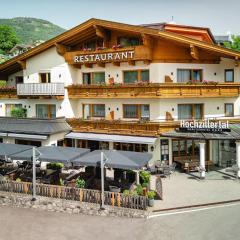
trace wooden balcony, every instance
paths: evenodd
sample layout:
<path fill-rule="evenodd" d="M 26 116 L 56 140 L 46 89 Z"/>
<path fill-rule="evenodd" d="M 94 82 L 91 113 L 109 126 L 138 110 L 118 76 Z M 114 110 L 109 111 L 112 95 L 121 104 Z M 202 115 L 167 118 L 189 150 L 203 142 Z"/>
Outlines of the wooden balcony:
<path fill-rule="evenodd" d="M 161 122 L 133 122 L 116 120 L 112 121 L 104 120 L 86 120 L 78 119 L 74 118 L 76 119 L 67 119 L 67 121 L 73 129 L 73 131 L 84 132 L 94 133 L 115 134 L 129 135 L 142 136 L 159 136 L 161 133 L 170 131 L 178 127 L 179 127 L 179 122 L 172 122 L 174 121 L 165 122 L 159 123 Z"/>
<path fill-rule="evenodd" d="M 84 64 L 89 67 L 89 64 L 99 64 L 104 67 L 105 62 L 106 63 L 115 63 L 126 62 L 131 61 L 131 64 L 134 64 L 135 61 L 151 61 L 152 59 L 152 50 L 148 47 L 143 45 L 139 45 L 141 46 L 127 47 L 114 49 L 110 48 L 106 49 L 91 51 L 77 51 L 65 52 L 64 55 L 65 61 L 72 65 L 80 65 Z"/>
<path fill-rule="evenodd" d="M 24 83 L 22 84 L 17 84 L 17 92 L 18 96 L 27 96 L 31 97 L 42 96 L 64 96 L 64 83 Z"/>
<path fill-rule="evenodd" d="M 142 84 L 124 85 L 120 84 L 112 85 L 72 85 L 67 87 L 68 93 L 70 99 L 89 98 L 117 98 L 121 99 L 136 98 L 145 99 L 143 98 L 160 99 L 185 98 L 191 98 L 195 97 L 204 98 L 223 98 L 238 97 L 240 93 L 240 83 L 230 83 L 208 84 L 190 84 L 168 83 L 152 83 L 148 84 Z"/>
<path fill-rule="evenodd" d="M 15 99 L 19 98 L 17 96 L 17 91 L 15 87 L 10 87 L 4 86 L 6 87 L 0 87 L 0 99 Z"/>

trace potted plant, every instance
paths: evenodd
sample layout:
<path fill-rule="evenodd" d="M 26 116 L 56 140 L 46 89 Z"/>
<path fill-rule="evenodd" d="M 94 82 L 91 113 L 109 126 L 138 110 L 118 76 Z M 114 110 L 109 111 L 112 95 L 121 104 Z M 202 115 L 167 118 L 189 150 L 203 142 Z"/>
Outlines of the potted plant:
<path fill-rule="evenodd" d="M 155 206 L 154 205 L 154 198 L 156 194 L 155 191 L 149 191 L 148 194 L 148 205 L 151 207 Z"/>
<path fill-rule="evenodd" d="M 85 184 L 86 184 L 85 180 L 80 178 L 79 176 L 76 180 L 76 187 L 79 188 L 85 188 Z"/>

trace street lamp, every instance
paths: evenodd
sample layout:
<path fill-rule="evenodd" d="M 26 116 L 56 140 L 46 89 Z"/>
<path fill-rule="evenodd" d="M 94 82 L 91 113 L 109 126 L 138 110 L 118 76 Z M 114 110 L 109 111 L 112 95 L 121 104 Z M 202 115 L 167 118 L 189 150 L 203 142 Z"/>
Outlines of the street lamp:
<path fill-rule="evenodd" d="M 104 152 L 101 152 L 101 204 L 100 209 L 103 210 L 105 209 L 104 204 L 105 197 L 104 192 L 104 167 L 105 163 L 108 159 L 106 155 L 105 156 Z"/>
<path fill-rule="evenodd" d="M 32 196 L 33 194 L 32 198 L 32 201 L 35 201 L 36 199 L 36 161 L 39 157 L 41 154 L 41 152 L 40 151 L 35 148 L 37 147 L 33 147 L 33 158 L 32 156 L 33 163 L 33 167 L 32 165 L 33 170 L 33 174 L 32 181 L 33 189 Z M 40 154 L 37 156 L 36 157 L 36 152 Z"/>

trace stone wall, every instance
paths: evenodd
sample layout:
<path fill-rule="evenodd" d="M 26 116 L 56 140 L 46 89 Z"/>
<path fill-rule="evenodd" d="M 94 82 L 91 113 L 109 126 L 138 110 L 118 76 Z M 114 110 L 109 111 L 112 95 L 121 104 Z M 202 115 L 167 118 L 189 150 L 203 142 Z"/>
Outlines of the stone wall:
<path fill-rule="evenodd" d="M 99 204 L 87 203 L 82 202 L 51 198 L 43 197 L 37 197 L 37 201 L 31 201 L 31 195 L 11 193 L 7 192 L 0 192 L 0 206 L 11 206 L 15 207 L 28 208 L 37 209 L 56 212 L 65 212 L 71 214 L 97 215 L 100 216 L 124 217 L 135 218 L 143 218 L 147 217 L 147 211 L 131 209 L 114 207 L 110 206 L 106 206 L 104 210 L 100 210 Z"/>

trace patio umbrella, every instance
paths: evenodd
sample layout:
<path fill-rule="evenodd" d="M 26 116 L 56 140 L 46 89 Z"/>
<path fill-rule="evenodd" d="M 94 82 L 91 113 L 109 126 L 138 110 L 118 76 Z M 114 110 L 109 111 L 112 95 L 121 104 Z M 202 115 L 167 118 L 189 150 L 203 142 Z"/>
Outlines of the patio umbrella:
<path fill-rule="evenodd" d="M 0 143 L 0 159 L 4 160 L 7 158 L 5 157 L 10 157 L 10 155 L 15 154 L 16 154 L 26 151 L 33 148 L 31 147 L 33 146 L 27 145 L 14 144 Z"/>
<path fill-rule="evenodd" d="M 96 150 L 94 151 L 89 153 L 85 155 L 74 160 L 73 161 L 73 166 L 92 166 L 96 167 L 99 166 L 100 168 L 101 156 L 101 152 L 104 152 L 105 156 L 109 159 L 105 162 L 105 166 L 109 167 L 114 168 L 129 170 L 138 170 L 146 166 L 151 159 L 152 158 L 152 154 L 147 153 L 135 152 L 128 151 L 108 150 Z"/>
<path fill-rule="evenodd" d="M 42 154 L 38 156 L 38 160 L 43 162 L 62 163 L 66 165 L 70 165 L 73 160 L 91 151 L 88 149 L 81 148 L 65 147 L 47 146 L 43 146 L 36 149 Z M 26 160 L 31 161 L 32 159 L 33 153 L 32 149 L 26 151 L 11 155 L 11 159 L 16 160 Z"/>

